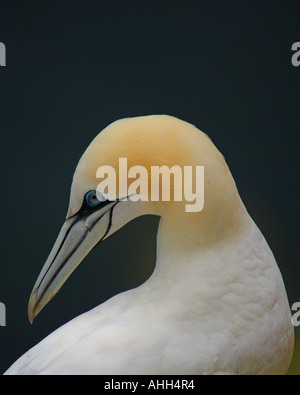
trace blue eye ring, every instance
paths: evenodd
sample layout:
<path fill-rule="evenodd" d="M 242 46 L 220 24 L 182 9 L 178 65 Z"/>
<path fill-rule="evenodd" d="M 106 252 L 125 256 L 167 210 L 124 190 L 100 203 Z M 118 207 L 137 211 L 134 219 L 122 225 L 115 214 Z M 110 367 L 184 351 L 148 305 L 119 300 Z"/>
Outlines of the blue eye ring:
<path fill-rule="evenodd" d="M 92 191 L 87 192 L 84 199 L 86 204 L 90 207 L 92 208 L 97 206 L 105 200 L 103 196 L 95 190 L 90 190 Z M 102 196 L 103 199 L 101 200 L 99 200 L 99 196 Z"/>

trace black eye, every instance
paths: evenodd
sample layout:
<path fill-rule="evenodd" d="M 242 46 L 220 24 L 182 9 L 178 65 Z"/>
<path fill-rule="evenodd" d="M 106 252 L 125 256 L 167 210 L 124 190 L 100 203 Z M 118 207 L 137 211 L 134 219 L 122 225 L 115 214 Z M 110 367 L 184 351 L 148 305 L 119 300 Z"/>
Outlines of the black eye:
<path fill-rule="evenodd" d="M 105 199 L 100 193 L 95 190 L 91 190 L 93 191 L 89 191 L 85 196 L 85 200 L 86 204 L 90 207 L 95 207 L 97 206 L 104 201 L 105 201 Z M 101 200 L 98 199 L 101 198 Z"/>

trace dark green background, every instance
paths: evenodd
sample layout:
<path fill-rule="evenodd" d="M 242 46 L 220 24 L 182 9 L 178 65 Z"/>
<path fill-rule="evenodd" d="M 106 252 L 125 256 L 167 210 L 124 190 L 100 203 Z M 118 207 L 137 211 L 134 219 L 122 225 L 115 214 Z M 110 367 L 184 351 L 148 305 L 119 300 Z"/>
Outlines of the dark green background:
<path fill-rule="evenodd" d="M 0 68 L 1 196 L 1 234 L 0 301 L 5 303 L 7 311 L 7 327 L 0 327 L 0 372 L 4 371 L 19 356 L 60 325 L 121 291 L 142 283 L 152 272 L 155 260 L 155 236 L 158 220 L 151 217 L 138 218 L 92 251 L 56 297 L 42 312 L 31 327 L 27 319 L 27 303 L 30 292 L 56 237 L 67 210 L 70 184 L 77 161 L 94 136 L 112 121 L 124 117 L 160 113 L 170 114 L 191 122 L 208 134 L 226 158 L 248 210 L 263 232 L 276 257 L 284 278 L 291 304 L 300 300 L 299 281 L 299 192 L 298 188 L 300 69 L 291 65 L 291 45 L 300 39 L 300 4 L 292 2 L 185 2 L 114 2 L 0 3 L 0 39 L 7 47 L 7 67 Z"/>

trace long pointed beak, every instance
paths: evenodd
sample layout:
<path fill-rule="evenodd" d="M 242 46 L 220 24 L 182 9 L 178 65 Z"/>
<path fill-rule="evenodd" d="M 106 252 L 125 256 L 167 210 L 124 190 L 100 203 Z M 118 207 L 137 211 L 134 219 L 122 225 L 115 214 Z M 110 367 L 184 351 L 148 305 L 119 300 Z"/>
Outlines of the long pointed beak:
<path fill-rule="evenodd" d="M 31 324 L 35 318 L 43 308 L 56 294 L 71 274 L 86 256 L 108 233 L 111 225 L 112 212 L 116 202 L 111 202 L 93 213 L 82 215 L 78 214 L 66 220 L 61 230 L 49 256 L 35 284 L 30 297 L 28 307 L 28 317 Z"/>

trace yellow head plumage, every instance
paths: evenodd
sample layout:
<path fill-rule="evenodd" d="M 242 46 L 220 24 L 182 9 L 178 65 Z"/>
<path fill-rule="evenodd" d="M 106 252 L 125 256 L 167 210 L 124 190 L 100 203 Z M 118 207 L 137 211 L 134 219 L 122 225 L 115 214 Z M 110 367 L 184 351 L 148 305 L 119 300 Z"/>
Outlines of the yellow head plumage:
<path fill-rule="evenodd" d="M 206 135 L 191 124 L 163 114 L 118 120 L 107 127 L 93 140 L 82 156 L 74 173 L 67 219 L 42 271 L 35 285 L 29 303 L 29 317 L 31 321 L 58 290 L 81 261 L 98 242 L 111 234 L 134 218 L 144 214 L 160 215 L 163 219 L 165 227 L 169 227 L 170 233 L 177 233 L 179 237 L 188 238 L 190 249 L 202 244 L 214 243 L 221 238 L 226 238 L 238 231 L 240 215 L 244 209 L 235 186 L 233 179 L 223 157 Z M 151 184 L 151 170 L 153 166 L 166 166 L 170 168 L 176 166 L 181 168 L 198 166 L 204 168 L 204 208 L 198 212 L 189 212 L 185 210 L 187 202 L 183 196 L 183 201 L 161 201 L 152 201 L 150 196 Z M 143 167 L 149 176 L 146 182 L 148 187 L 149 195 L 148 201 L 122 201 L 125 192 L 117 187 L 114 199 L 109 200 L 109 192 L 106 196 L 107 201 L 93 207 L 88 207 L 86 197 L 89 192 L 97 190 L 100 180 L 97 176 L 99 167 L 108 166 L 116 170 L 116 181 L 120 178 L 120 158 L 126 158 L 128 169 L 137 166 Z M 170 182 L 170 197 L 174 196 L 174 183 Z M 162 188 L 164 182 L 160 179 L 158 188 Z"/>

